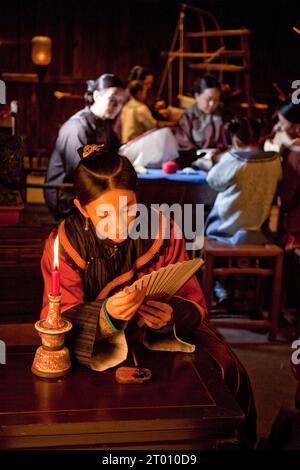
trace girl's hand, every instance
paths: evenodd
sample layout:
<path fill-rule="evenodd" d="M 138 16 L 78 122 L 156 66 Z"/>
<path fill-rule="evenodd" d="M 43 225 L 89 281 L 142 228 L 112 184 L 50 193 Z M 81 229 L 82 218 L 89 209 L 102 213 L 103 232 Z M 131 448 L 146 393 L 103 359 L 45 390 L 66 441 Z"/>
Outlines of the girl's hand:
<path fill-rule="evenodd" d="M 163 327 L 170 321 L 172 317 L 173 309 L 169 304 L 162 302 L 153 300 L 149 300 L 144 304 L 142 304 L 138 310 L 138 314 L 142 317 L 146 325 L 151 328 L 155 329 L 159 329 Z"/>
<path fill-rule="evenodd" d="M 128 293 L 121 291 L 114 295 L 108 298 L 106 304 L 106 308 L 110 316 L 118 320 L 126 321 L 130 320 L 134 316 L 141 305 L 143 303 L 146 292 L 146 288 L 139 290 L 133 290 L 132 292 Z"/>

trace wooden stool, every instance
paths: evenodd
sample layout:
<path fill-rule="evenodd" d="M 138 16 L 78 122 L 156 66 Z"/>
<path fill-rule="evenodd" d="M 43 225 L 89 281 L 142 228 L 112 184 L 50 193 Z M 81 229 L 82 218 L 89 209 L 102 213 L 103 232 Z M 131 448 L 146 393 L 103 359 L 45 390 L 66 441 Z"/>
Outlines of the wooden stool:
<path fill-rule="evenodd" d="M 247 322 L 243 320 L 220 321 L 220 320 L 215 321 L 216 326 L 243 328 L 270 328 L 269 339 L 275 341 L 278 328 L 281 296 L 281 282 L 282 276 L 283 254 L 282 249 L 275 245 L 232 245 L 219 242 L 206 237 L 204 245 L 204 253 L 205 261 L 203 281 L 203 286 L 209 314 L 212 308 L 214 276 L 227 276 L 233 274 L 239 275 L 243 274 L 247 275 L 252 274 L 259 276 L 272 277 L 272 281 L 270 313 L 269 320 L 251 320 Z M 226 266 L 218 267 L 218 261 L 225 261 L 221 259 L 225 257 Z"/>

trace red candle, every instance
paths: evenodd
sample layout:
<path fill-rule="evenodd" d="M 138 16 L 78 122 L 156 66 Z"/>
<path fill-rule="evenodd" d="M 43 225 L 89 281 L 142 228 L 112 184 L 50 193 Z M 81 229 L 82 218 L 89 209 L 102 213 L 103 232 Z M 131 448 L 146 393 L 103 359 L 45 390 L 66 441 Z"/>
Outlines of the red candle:
<path fill-rule="evenodd" d="M 58 236 L 57 236 L 54 243 L 54 257 L 53 268 L 51 271 L 51 295 L 54 296 L 58 296 L 60 293 L 60 281 L 59 260 L 58 251 L 59 244 L 59 240 Z"/>

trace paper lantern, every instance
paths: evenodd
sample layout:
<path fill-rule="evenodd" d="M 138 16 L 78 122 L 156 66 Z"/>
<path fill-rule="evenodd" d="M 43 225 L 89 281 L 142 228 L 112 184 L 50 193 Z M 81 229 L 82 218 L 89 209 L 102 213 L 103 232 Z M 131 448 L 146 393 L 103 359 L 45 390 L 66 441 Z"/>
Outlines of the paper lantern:
<path fill-rule="evenodd" d="M 40 66 L 47 66 L 51 62 L 52 54 L 52 42 L 51 38 L 50 38 L 46 36 L 36 36 L 32 38 L 32 61 L 35 65 Z"/>

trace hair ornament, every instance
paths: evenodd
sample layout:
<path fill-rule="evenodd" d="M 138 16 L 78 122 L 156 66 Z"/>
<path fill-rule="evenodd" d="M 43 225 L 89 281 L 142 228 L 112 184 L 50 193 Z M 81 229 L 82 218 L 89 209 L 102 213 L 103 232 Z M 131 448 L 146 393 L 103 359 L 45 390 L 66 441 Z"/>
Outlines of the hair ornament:
<path fill-rule="evenodd" d="M 85 146 L 78 149 L 78 152 L 81 158 L 83 159 L 89 157 L 92 153 L 97 152 L 104 151 L 105 149 L 105 144 L 101 143 L 103 144 L 95 144 L 85 145 Z"/>

